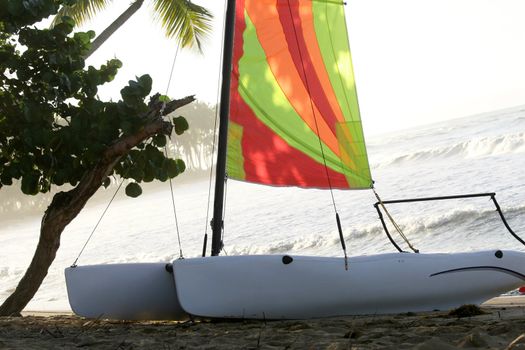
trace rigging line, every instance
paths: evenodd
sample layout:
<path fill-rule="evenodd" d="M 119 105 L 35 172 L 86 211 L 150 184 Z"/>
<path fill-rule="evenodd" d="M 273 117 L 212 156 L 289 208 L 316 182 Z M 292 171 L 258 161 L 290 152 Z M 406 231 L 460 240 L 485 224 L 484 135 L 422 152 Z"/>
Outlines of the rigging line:
<path fill-rule="evenodd" d="M 168 80 L 167 86 L 166 88 L 165 95 L 167 95 L 171 84 L 171 82 L 173 75 L 176 61 L 180 48 L 180 44 L 177 44 L 177 49 L 176 49 L 172 63 L 170 74 Z M 165 107 L 165 103 L 164 101 L 163 108 Z"/>
<path fill-rule="evenodd" d="M 222 217 L 223 219 L 222 223 L 221 242 L 221 251 L 224 251 L 226 255 L 228 255 L 224 248 L 224 236 L 225 232 L 224 225 L 226 210 L 227 195 L 228 187 L 228 177 L 226 176 L 224 180 L 225 182 L 225 188 L 223 200 L 223 210 Z"/>
<path fill-rule="evenodd" d="M 177 238 L 179 249 L 179 259 L 183 259 L 182 245 L 181 242 L 180 233 L 176 211 L 176 208 L 173 187 L 172 178 L 169 178 L 170 191 L 172 204 L 173 212 L 175 223 Z M 180 49 L 180 42 L 177 46 L 172 63 L 171 68 L 170 74 L 168 80 L 167 86 L 165 92 L 166 97 L 169 91 L 174 71 L 175 65 Z M 168 146 L 165 144 L 164 149 L 166 158 L 169 158 Z M 166 102 L 163 102 L 160 112 L 161 117 L 163 113 L 166 106 Z M 169 120 L 170 123 L 173 127 L 173 121 Z M 171 142 L 171 135 L 169 138 Z"/>
<path fill-rule="evenodd" d="M 94 227 L 91 233 L 86 241 L 77 257 L 71 266 L 72 267 L 78 266 L 77 265 L 77 263 L 79 259 L 95 232 L 106 213 L 115 198 L 121 187 L 124 181 L 124 179 L 122 179 L 118 187 L 109 202 L 105 209 L 101 215 L 98 221 Z"/>
<path fill-rule="evenodd" d="M 213 133 L 213 137 L 212 148 L 210 158 L 210 167 L 209 180 L 208 193 L 206 214 L 204 238 L 203 257 L 205 256 L 206 251 L 207 237 L 208 233 L 209 217 L 211 198 L 212 185 L 213 181 L 213 162 L 217 138 L 217 129 L 219 117 L 219 108 L 218 110 L 220 95 L 220 90 L 222 78 L 222 70 L 221 70 L 223 59 L 223 54 L 224 48 L 222 44 L 221 46 L 219 68 L 219 78 L 217 82 L 217 88 L 215 110 L 215 116 Z M 224 42 L 225 30 L 225 23 L 224 21 L 222 33 L 221 42 Z M 224 13 L 226 12 L 226 8 L 227 2 L 225 1 L 224 9 Z"/>
<path fill-rule="evenodd" d="M 294 35 L 298 49 L 299 54 L 302 68 L 305 79 L 306 84 L 306 88 L 309 95 L 310 105 L 315 124 L 317 134 L 320 148 L 325 170 L 333 206 L 335 213 L 337 213 L 337 209 L 330 177 L 329 174 L 325 155 L 324 150 L 321 139 L 320 132 L 314 107 L 314 103 L 310 92 L 310 88 L 302 54 L 299 42 L 297 31 L 294 23 L 293 22 L 294 19 L 291 8 L 290 0 L 288 0 L 288 8 L 291 20 L 292 20 L 292 26 L 294 31 Z"/>
<path fill-rule="evenodd" d="M 350 114 L 350 118 L 353 120 L 352 112 L 351 111 L 350 104 L 348 99 L 346 90 L 343 83 L 340 70 L 339 68 L 339 64 L 337 62 L 337 58 L 335 54 L 335 51 L 332 38 L 332 30 L 330 24 L 330 20 L 328 17 L 328 2 L 326 2 L 325 5 L 325 16 L 328 30 L 329 34 L 330 44 L 332 50 L 332 54 L 336 63 L 337 73 L 342 90 L 344 95 L 348 110 Z M 340 159 L 340 162 L 341 170 L 346 173 L 345 168 L 342 159 Z M 350 65 L 351 63 L 351 58 L 350 60 Z M 341 113 L 343 113 L 342 111 L 341 109 Z M 344 114 L 343 117 L 345 117 Z M 346 117 L 345 120 L 346 122 Z"/>
<path fill-rule="evenodd" d="M 179 248 L 179 259 L 183 259 L 183 254 L 181 241 L 179 228 L 175 202 L 172 178 L 169 178 L 170 191 L 171 195 L 172 205 L 175 222 L 177 237 Z M 165 146 L 165 150 L 166 158 L 169 158 L 168 153 L 167 146 Z"/>
<path fill-rule="evenodd" d="M 337 209 L 335 200 L 331 181 L 328 170 L 326 159 L 318 125 L 317 118 L 314 107 L 314 103 L 311 95 L 309 83 L 304 61 L 303 58 L 296 28 L 294 22 L 293 24 L 294 19 L 291 8 L 290 0 L 288 0 L 288 8 L 293 27 L 295 40 L 297 45 L 304 76 L 305 78 L 306 88 L 309 95 L 310 105 L 315 124 L 316 129 L 320 148 L 325 170 L 333 206 L 336 217 L 336 221 L 340 240 L 341 244 L 344 254 L 344 262 L 345 270 L 348 270 L 348 258 L 343 234 L 339 216 Z"/>
<path fill-rule="evenodd" d="M 347 106 L 352 122 L 355 122 L 355 118 L 352 114 L 351 104 L 348 95 L 347 89 L 345 88 L 340 69 L 340 65 L 337 61 L 337 56 L 335 50 L 333 41 L 332 28 L 330 24 L 330 20 L 328 17 L 328 0 L 325 4 L 325 16 L 327 19 L 327 26 L 329 34 L 328 36 L 330 40 L 330 45 L 332 49 L 332 54 L 336 63 L 337 74 Z M 343 18 L 345 30 L 347 34 L 347 43 L 349 50 L 350 56 L 349 54 L 348 63 L 352 76 L 354 85 L 355 101 L 358 113 L 359 114 L 360 108 L 359 107 L 359 100 L 357 94 L 357 90 L 355 80 L 355 73 L 353 67 L 352 56 L 349 38 L 347 21 L 346 20 L 346 15 L 344 15 Z M 367 158 L 368 159 L 367 149 L 364 146 L 364 151 Z M 341 5 L 343 6 L 343 12 L 347 3 L 343 2 Z M 361 120 L 360 115 L 358 115 L 359 120 L 362 129 L 362 124 Z M 364 142 L 365 137 L 363 133 L 362 137 Z M 343 169 L 343 162 L 341 162 L 341 166 Z"/>
<path fill-rule="evenodd" d="M 393 225 L 396 230 L 410 248 L 415 253 L 419 253 L 419 250 L 414 247 L 407 238 L 402 231 L 401 227 L 400 227 L 391 215 L 386 208 L 386 207 L 376 191 L 374 187 L 372 189 L 377 199 L 379 204 L 382 208 Z"/>

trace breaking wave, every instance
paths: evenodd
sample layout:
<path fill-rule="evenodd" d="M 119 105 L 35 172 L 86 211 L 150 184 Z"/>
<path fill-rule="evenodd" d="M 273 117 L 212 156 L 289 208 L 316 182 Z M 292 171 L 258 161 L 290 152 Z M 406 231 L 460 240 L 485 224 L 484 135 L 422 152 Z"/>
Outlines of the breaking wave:
<path fill-rule="evenodd" d="M 415 234 L 426 231 L 443 230 L 454 230 L 460 227 L 465 227 L 469 225 L 484 225 L 490 222 L 503 225 L 500 220 L 499 216 L 493 208 L 480 210 L 472 209 L 455 209 L 441 215 L 436 215 L 427 218 L 411 220 L 409 221 L 403 220 L 399 223 L 406 232 Z M 525 214 L 525 206 L 521 206 L 508 208 L 503 210 L 504 215 L 507 220 L 511 220 L 515 217 L 518 217 Z"/>
<path fill-rule="evenodd" d="M 439 232 L 451 235 L 455 232 L 467 232 L 475 235 L 486 235 L 486 227 L 493 227 L 499 231 L 501 229 L 502 237 L 506 237 L 506 230 L 494 208 L 490 206 L 486 209 L 455 209 L 447 211 L 442 214 L 417 217 L 411 215 L 400 217 L 394 217 L 406 235 L 416 243 L 422 240 L 428 242 L 425 237 L 432 236 L 434 240 L 444 246 L 450 243 L 447 241 L 439 242 Z M 324 234 L 315 234 L 292 238 L 288 237 L 263 244 L 259 242 L 226 244 L 226 252 L 230 255 L 275 254 L 293 253 L 333 256 L 341 254 L 340 242 L 336 231 L 327 232 Z M 379 221 L 360 227 L 345 230 L 344 235 L 349 254 L 355 255 L 356 251 L 367 254 L 392 249 Z M 503 209 L 504 215 L 513 229 L 519 234 L 525 228 L 513 227 L 514 219 L 525 215 L 525 205 Z M 387 223 L 392 234 L 397 237 L 393 227 Z M 479 226 L 485 226 L 485 230 L 479 229 Z M 457 238 L 461 240 L 467 236 L 462 236 Z"/>
<path fill-rule="evenodd" d="M 303 254 L 326 255 L 336 255 L 340 254 L 340 243 L 337 232 L 328 232 L 324 235 L 317 234 L 306 237 L 296 238 L 292 240 L 288 239 L 279 240 L 263 245 L 234 245 L 226 248 L 228 254 L 233 255 L 270 254 L 293 253 L 299 252 Z M 384 234 L 379 222 L 376 224 L 370 225 L 362 229 L 358 229 L 345 230 L 344 236 L 347 246 L 357 244 L 362 245 L 361 242 L 369 242 L 375 239 L 379 242 L 384 241 Z"/>
<path fill-rule="evenodd" d="M 413 161 L 421 161 L 452 157 L 473 158 L 518 153 L 525 152 L 525 132 L 495 137 L 487 137 L 477 138 L 441 147 L 426 149 L 396 156 L 373 166 L 374 168 L 392 165 L 397 165 Z"/>

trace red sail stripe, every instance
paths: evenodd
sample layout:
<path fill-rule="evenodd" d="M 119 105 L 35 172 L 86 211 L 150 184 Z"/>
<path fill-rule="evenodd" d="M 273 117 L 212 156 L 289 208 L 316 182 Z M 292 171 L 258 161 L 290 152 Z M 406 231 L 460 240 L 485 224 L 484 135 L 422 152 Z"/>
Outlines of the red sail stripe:
<path fill-rule="evenodd" d="M 328 188 L 328 182 L 324 165 L 316 162 L 305 154 L 290 146 L 276 134 L 257 119 L 254 119 L 245 127 L 242 142 L 243 153 L 245 154 L 245 163 L 244 167 L 246 175 L 245 181 L 248 181 L 272 185 L 290 185 L 295 184 L 301 187 L 307 187 Z M 327 168 L 333 188 L 349 188 L 346 178 L 343 174 L 339 173 Z M 265 141 L 260 143 L 261 138 Z M 258 141 L 251 140 L 252 137 Z M 272 152 L 268 150 L 273 147 Z"/>
<path fill-rule="evenodd" d="M 239 61 L 243 54 L 243 34 L 246 28 L 245 17 L 245 0 L 236 0 L 236 12 L 234 36 L 233 57 L 233 63 L 231 79 L 230 94 L 230 108 L 229 119 L 237 123 L 242 125 L 243 121 L 242 115 L 240 113 L 238 108 L 242 100 L 238 92 L 239 76 Z"/>

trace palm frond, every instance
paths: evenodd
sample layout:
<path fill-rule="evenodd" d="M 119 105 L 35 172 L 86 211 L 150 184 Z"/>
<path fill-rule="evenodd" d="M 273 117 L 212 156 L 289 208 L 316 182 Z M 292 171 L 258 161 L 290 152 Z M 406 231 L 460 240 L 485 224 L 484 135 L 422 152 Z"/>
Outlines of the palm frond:
<path fill-rule="evenodd" d="M 161 22 L 162 27 L 165 29 L 167 37 L 172 38 L 177 38 L 182 47 L 197 47 L 201 52 L 202 43 L 211 32 L 211 23 L 213 16 L 206 8 L 195 4 L 188 0 L 154 0 L 154 11 L 155 19 Z"/>
<path fill-rule="evenodd" d="M 61 22 L 61 18 L 64 16 L 68 16 L 74 19 L 77 26 L 82 24 L 88 21 L 94 17 L 100 12 L 106 8 L 113 0 L 79 0 L 72 6 L 64 6 L 59 10 L 52 23 L 52 27 L 53 26 Z"/>

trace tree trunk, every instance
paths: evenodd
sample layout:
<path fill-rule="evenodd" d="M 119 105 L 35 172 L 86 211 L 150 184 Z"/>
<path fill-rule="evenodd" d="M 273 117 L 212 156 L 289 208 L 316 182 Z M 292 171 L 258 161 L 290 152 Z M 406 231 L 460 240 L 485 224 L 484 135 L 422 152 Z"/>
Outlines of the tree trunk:
<path fill-rule="evenodd" d="M 46 276 L 59 248 L 61 235 L 66 226 L 78 215 L 88 201 L 101 186 L 103 181 L 111 172 L 122 156 L 126 155 L 132 148 L 154 135 L 160 133 L 171 135 L 172 124 L 162 120 L 159 113 L 163 105 L 158 99 L 159 95 L 155 95 L 150 103 L 150 109 L 144 117 L 151 121 L 135 134 L 122 137 L 106 149 L 97 165 L 85 173 L 77 186 L 68 192 L 60 192 L 56 194 L 45 213 L 41 223 L 40 238 L 32 260 L 29 266 L 14 292 L 4 302 L 0 307 L 0 316 L 18 316 L 35 294 Z M 165 106 L 164 111 L 165 115 L 182 106 L 193 102 L 194 96 L 189 96 L 182 99 L 172 101 Z"/>
<path fill-rule="evenodd" d="M 136 12 L 140 9 L 142 5 L 144 0 L 136 0 L 113 22 L 103 31 L 95 38 L 93 42 L 90 50 L 84 58 L 87 59 L 93 53 L 108 39 Z"/>
<path fill-rule="evenodd" d="M 60 244 L 60 235 L 65 227 L 54 229 L 43 220 L 39 241 L 32 260 L 26 272 L 15 291 L 0 307 L 0 316 L 19 316 L 21 311 L 32 298 L 38 289 L 48 272 L 48 269 L 55 257 Z M 53 202 L 49 207 L 48 211 L 52 209 Z"/>

